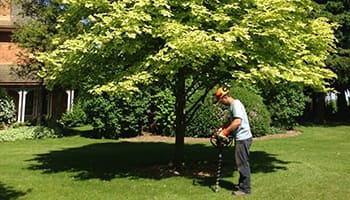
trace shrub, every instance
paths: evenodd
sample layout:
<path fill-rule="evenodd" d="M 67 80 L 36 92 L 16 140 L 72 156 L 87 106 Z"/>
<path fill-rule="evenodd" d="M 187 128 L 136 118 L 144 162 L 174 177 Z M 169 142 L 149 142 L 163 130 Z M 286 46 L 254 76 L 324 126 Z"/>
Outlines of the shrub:
<path fill-rule="evenodd" d="M 129 137 L 134 136 L 140 134 L 143 128 L 147 123 L 147 113 L 149 97 L 145 94 L 139 94 L 135 95 L 130 98 L 116 97 L 107 95 L 94 97 L 87 101 L 87 103 L 85 111 L 88 117 L 88 121 L 94 128 L 94 133 L 96 134 L 91 137 L 96 137 L 100 138 L 103 137 L 107 138 L 116 139 L 120 137 Z"/>
<path fill-rule="evenodd" d="M 13 124 L 12 123 L 17 119 L 15 119 L 16 115 L 16 110 L 15 105 L 11 97 L 7 95 L 6 91 L 2 88 L 0 88 L 0 126 Z"/>
<path fill-rule="evenodd" d="M 230 114 L 228 110 L 227 106 L 219 105 L 214 106 L 211 98 L 213 97 L 209 94 L 204 103 L 201 107 L 196 113 L 192 120 L 189 121 L 187 125 L 187 136 L 192 136 L 207 137 L 214 129 L 219 127 L 220 125 L 225 124 L 230 120 Z M 231 88 L 230 92 L 234 99 L 239 99 L 244 105 L 250 122 L 251 130 L 254 136 L 266 135 L 270 133 L 270 116 L 268 111 L 266 107 L 263 102 L 262 98 L 251 90 L 247 89 L 243 87 L 234 87 L 236 88 Z"/>
<path fill-rule="evenodd" d="M 38 126 L 21 126 L 17 128 L 12 128 L 5 130 L 1 130 L 0 133 L 0 141 L 14 141 L 18 140 L 35 139 L 54 138 L 56 138 L 60 136 L 59 134 L 52 129 L 46 128 L 48 127 Z"/>
<path fill-rule="evenodd" d="M 205 99 L 205 100 L 198 110 L 197 110 L 192 119 L 187 122 L 186 131 L 186 136 L 193 137 L 207 137 L 211 135 L 214 130 L 224 123 L 224 122 L 227 118 L 228 110 L 220 105 L 218 105 L 214 106 L 212 101 L 210 97 L 209 97 Z"/>
<path fill-rule="evenodd" d="M 152 96 L 151 101 L 152 113 L 154 117 L 154 124 L 152 128 L 153 129 L 154 129 L 157 134 L 168 136 L 174 136 L 175 134 L 175 118 L 176 120 L 175 111 L 175 97 L 170 89 L 165 89 L 157 92 L 156 94 Z"/>
<path fill-rule="evenodd" d="M 302 89 L 295 86 L 285 84 L 281 84 L 268 89 L 264 90 L 265 102 L 270 113 L 271 113 L 272 125 L 278 127 L 285 129 L 292 129 L 296 124 L 298 116 L 302 116 L 307 98 L 304 94 Z"/>
<path fill-rule="evenodd" d="M 142 131 L 148 124 L 148 116 L 149 102 L 150 98 L 148 94 L 149 93 L 142 93 L 138 94 L 133 95 L 130 99 L 117 98 L 117 104 L 120 108 L 121 109 L 122 117 L 119 121 L 121 128 L 121 137 L 131 137 L 139 135 Z"/>
<path fill-rule="evenodd" d="M 263 98 L 251 90 L 244 87 L 235 87 L 231 89 L 231 93 L 232 95 L 235 99 L 239 99 L 243 104 L 245 106 L 249 121 L 252 133 L 255 136 L 260 136 L 270 134 L 270 127 L 271 121 L 270 114 L 267 108 L 263 102 Z"/>
<path fill-rule="evenodd" d="M 122 117 L 120 109 L 119 109 L 116 104 L 114 100 L 108 97 L 98 96 L 99 97 L 94 97 L 88 100 L 85 111 L 88 117 L 88 121 L 93 127 L 95 135 L 91 136 L 99 138 L 103 137 L 110 138 L 118 138 L 121 128 L 118 120 Z"/>
<path fill-rule="evenodd" d="M 64 113 L 59 121 L 60 124 L 65 128 L 75 127 L 84 125 L 86 123 L 87 119 L 86 113 L 85 113 L 82 100 L 79 100 L 74 104 L 73 109 L 71 112 L 66 112 Z"/>

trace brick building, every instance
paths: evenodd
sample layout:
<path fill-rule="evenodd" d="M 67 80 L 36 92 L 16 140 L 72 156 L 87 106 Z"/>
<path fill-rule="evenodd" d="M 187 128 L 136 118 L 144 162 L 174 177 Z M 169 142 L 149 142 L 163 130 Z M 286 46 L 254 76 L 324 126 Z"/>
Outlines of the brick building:
<path fill-rule="evenodd" d="M 16 106 L 16 118 L 18 122 L 31 121 L 35 123 L 40 123 L 42 117 L 45 116 L 51 117 L 54 113 L 60 115 L 64 112 L 71 109 L 75 94 L 74 95 L 74 90 L 60 91 L 59 90 L 53 91 L 46 91 L 39 77 L 25 77 L 17 75 L 14 70 L 17 66 L 18 54 L 26 51 L 19 48 L 16 44 L 11 41 L 11 37 L 12 33 L 15 29 L 14 22 L 16 15 L 16 7 L 12 5 L 6 4 L 6 0 L 0 0 L 0 87 L 5 89 L 9 95 L 13 98 Z"/>

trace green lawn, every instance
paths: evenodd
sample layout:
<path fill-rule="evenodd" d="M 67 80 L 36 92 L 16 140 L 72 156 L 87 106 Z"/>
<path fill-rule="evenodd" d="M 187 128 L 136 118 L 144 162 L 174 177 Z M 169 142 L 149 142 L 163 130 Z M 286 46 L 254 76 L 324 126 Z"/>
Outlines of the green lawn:
<path fill-rule="evenodd" d="M 316 200 L 325 199 L 348 199 L 350 192 L 350 126 L 338 126 L 334 127 L 298 127 L 304 133 L 294 137 L 254 141 L 251 151 L 252 185 L 252 195 L 244 197 L 232 197 L 231 192 L 233 183 L 237 183 L 238 176 L 234 168 L 232 147 L 224 150 L 223 178 L 219 192 L 215 194 L 212 189 L 215 183 L 215 176 L 217 156 L 217 149 L 211 147 L 209 143 L 186 143 L 186 166 L 176 171 L 169 163 L 173 155 L 174 145 L 170 143 L 150 142 L 125 142 L 109 140 L 96 140 L 75 136 L 57 139 L 33 140 L 0 143 L 0 200 L 13 199 L 46 200 L 55 199 L 74 199 L 78 200 L 89 199 L 93 200 L 152 199 L 168 200 L 175 199 L 201 200 L 206 199 L 264 199 L 268 200 L 295 199 L 312 199 Z"/>

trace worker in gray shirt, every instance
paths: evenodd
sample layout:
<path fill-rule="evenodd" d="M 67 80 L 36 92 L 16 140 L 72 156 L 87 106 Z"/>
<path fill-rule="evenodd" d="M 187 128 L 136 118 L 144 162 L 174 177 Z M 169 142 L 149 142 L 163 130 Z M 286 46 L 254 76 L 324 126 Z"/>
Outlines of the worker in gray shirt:
<path fill-rule="evenodd" d="M 238 171 L 240 175 L 238 185 L 238 189 L 233 192 L 234 195 L 246 195 L 251 193 L 251 174 L 249 160 L 249 153 L 250 147 L 252 143 L 252 134 L 250 128 L 249 122 L 244 105 L 239 100 L 234 98 L 230 96 L 228 87 L 220 87 L 215 91 L 216 99 L 216 103 L 221 103 L 225 105 L 230 106 L 231 120 L 229 124 L 223 127 L 222 131 L 218 135 L 219 139 L 225 142 L 229 140 L 228 136 L 233 133 L 235 140 L 235 159 Z"/>

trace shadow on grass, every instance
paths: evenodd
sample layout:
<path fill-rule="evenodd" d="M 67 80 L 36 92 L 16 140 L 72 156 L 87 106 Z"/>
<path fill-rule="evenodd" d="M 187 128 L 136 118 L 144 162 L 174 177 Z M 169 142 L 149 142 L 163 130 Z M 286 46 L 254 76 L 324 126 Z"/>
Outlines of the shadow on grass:
<path fill-rule="evenodd" d="M 100 143 L 54 151 L 44 154 L 39 154 L 34 158 L 27 161 L 32 163 L 28 169 L 35 170 L 40 170 L 44 173 L 58 173 L 62 172 L 71 173 L 76 180 L 84 180 L 96 178 L 103 180 L 109 180 L 120 177 L 127 177 L 131 179 L 143 178 L 160 179 L 176 176 L 181 176 L 193 179 L 193 184 L 199 184 L 211 187 L 215 181 L 217 166 L 218 153 L 217 149 L 207 145 L 201 144 L 185 144 L 186 165 L 176 169 L 171 163 L 171 159 L 173 158 L 174 144 L 158 142 L 111 142 L 109 143 Z M 258 172 L 269 173 L 279 170 L 286 170 L 289 162 L 283 161 L 276 158 L 276 156 L 262 151 L 253 151 L 251 154 L 251 169 L 253 174 Z M 233 148 L 223 149 L 223 157 L 221 177 L 232 177 L 234 170 L 235 170 Z M 225 187 L 232 189 L 233 185 L 222 181 L 221 187 Z"/>
<path fill-rule="evenodd" d="M 16 199 L 20 197 L 25 195 L 27 193 L 15 190 L 11 187 L 9 187 L 0 182 L 0 199 L 3 200 L 9 200 Z"/>
<path fill-rule="evenodd" d="M 277 155 L 268 153 L 263 151 L 251 151 L 250 154 L 250 159 L 251 173 L 272 173 L 278 170 L 287 170 L 287 165 L 292 162 L 288 161 L 283 161 L 276 158 Z M 221 173 L 221 178 L 232 177 L 233 173 L 236 169 L 234 161 L 234 149 L 228 149 L 224 152 L 224 158 Z M 198 184 L 203 185 L 210 187 L 214 192 L 215 190 L 216 175 L 217 163 L 219 162 L 216 162 L 212 169 L 212 172 L 206 176 L 196 176 L 193 182 L 194 186 Z M 220 187 L 228 190 L 232 190 L 235 186 L 232 181 L 238 182 L 238 177 L 236 177 L 235 180 L 226 181 L 221 179 L 219 183 L 220 183 Z M 228 157 L 225 160 L 225 156 Z"/>

